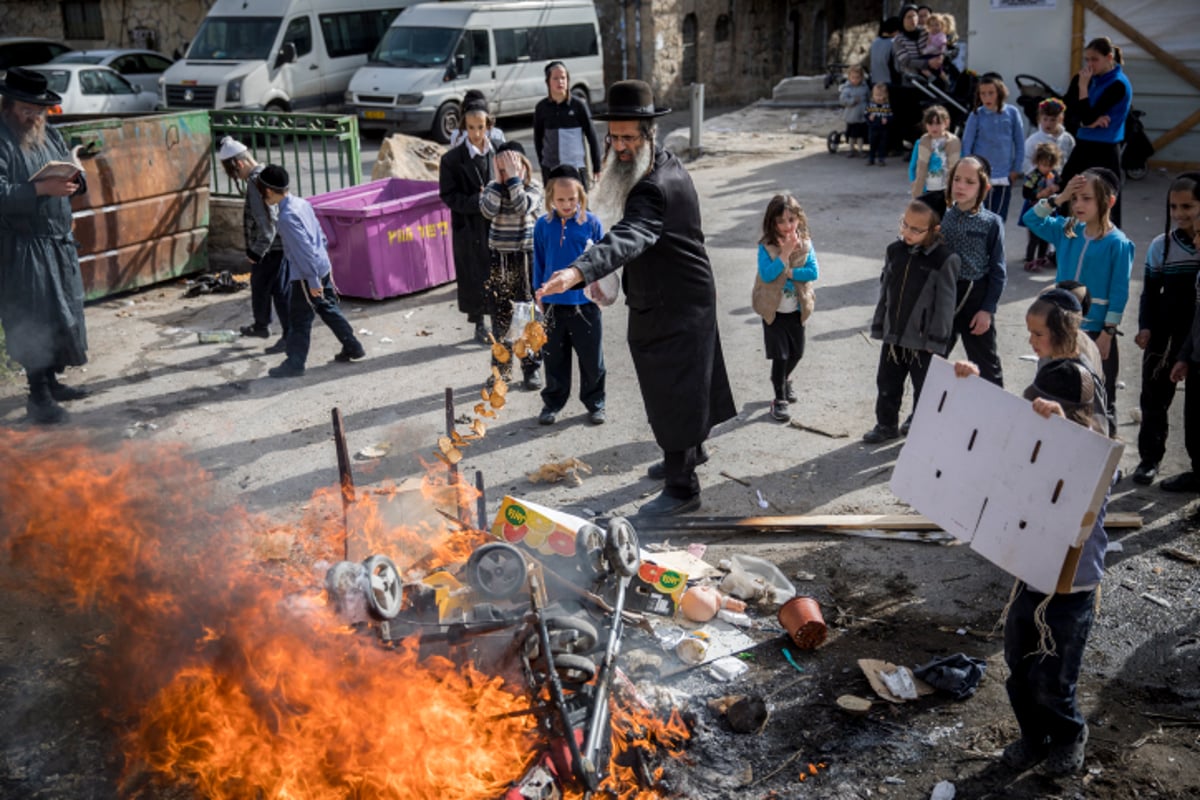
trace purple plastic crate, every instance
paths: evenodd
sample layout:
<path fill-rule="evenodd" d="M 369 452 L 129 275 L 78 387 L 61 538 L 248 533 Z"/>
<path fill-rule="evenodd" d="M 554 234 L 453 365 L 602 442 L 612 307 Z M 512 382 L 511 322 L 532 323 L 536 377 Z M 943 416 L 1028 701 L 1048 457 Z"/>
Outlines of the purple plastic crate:
<path fill-rule="evenodd" d="M 413 293 L 455 280 L 449 209 L 440 201 L 437 182 L 389 178 L 308 198 L 327 237 L 335 282 L 340 293 L 351 297 L 380 299 Z"/>

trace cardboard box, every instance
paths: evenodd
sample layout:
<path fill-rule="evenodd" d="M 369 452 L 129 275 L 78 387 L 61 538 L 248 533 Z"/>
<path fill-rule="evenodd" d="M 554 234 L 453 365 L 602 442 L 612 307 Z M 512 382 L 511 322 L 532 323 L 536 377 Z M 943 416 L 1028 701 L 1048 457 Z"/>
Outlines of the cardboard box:
<path fill-rule="evenodd" d="M 687 586 L 687 574 L 663 567 L 643 559 L 637 575 L 631 580 L 626 597 L 626 608 L 633 611 L 671 617 L 675 614 L 681 597 Z"/>
<path fill-rule="evenodd" d="M 491 531 L 492 535 L 501 540 L 530 550 L 541 556 L 556 556 L 574 559 L 576 552 L 576 532 L 587 520 L 528 501 L 509 496 L 505 496 L 495 518 Z"/>

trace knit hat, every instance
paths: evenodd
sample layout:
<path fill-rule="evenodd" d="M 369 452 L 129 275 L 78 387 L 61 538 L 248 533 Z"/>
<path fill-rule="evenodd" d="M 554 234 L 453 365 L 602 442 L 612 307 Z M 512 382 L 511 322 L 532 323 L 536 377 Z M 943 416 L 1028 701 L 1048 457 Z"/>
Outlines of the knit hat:
<path fill-rule="evenodd" d="M 1065 103 L 1057 97 L 1051 97 L 1043 100 L 1038 104 L 1037 109 L 1039 115 L 1052 116 L 1057 116 L 1063 114 L 1066 108 Z"/>
<path fill-rule="evenodd" d="M 219 141 L 218 160 L 225 161 L 234 158 L 248 151 L 248 147 L 230 136 L 225 136 Z"/>
<path fill-rule="evenodd" d="M 268 165 L 259 173 L 258 178 L 259 184 L 267 188 L 280 192 L 286 191 L 290 184 L 289 175 L 285 169 L 277 165 Z"/>

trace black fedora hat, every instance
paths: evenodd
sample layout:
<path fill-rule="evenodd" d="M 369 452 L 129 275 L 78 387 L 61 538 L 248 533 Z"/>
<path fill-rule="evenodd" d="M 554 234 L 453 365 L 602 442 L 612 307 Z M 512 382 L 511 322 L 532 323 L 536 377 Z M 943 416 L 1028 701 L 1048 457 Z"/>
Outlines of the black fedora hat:
<path fill-rule="evenodd" d="M 625 80 L 613 84 L 609 90 L 607 100 L 607 110 L 602 114 L 595 115 L 595 119 L 603 121 L 613 121 L 650 119 L 670 113 L 670 108 L 659 109 L 655 107 L 652 90 L 648 84 L 639 80 Z"/>
<path fill-rule="evenodd" d="M 0 94 L 21 102 L 49 107 L 60 104 L 63 100 L 58 94 L 49 90 L 47 77 L 42 73 L 20 67 L 11 67 L 6 73 L 3 81 L 0 85 Z"/>

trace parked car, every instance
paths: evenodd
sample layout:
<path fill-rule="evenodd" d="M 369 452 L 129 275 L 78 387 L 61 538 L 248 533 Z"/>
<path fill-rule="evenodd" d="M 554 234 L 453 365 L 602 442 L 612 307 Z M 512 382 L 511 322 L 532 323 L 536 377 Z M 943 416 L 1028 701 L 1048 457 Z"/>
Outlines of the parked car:
<path fill-rule="evenodd" d="M 86 64 L 43 64 L 27 67 L 47 76 L 49 89 L 62 97 L 61 114 L 72 116 L 96 116 L 123 115 L 152 112 L 160 108 L 157 94 L 143 91 L 109 67 Z"/>
<path fill-rule="evenodd" d="M 90 64 L 110 67 L 143 90 L 158 94 L 158 78 L 173 63 L 172 59 L 158 52 L 147 50 L 123 49 L 97 49 L 65 52 L 49 61 L 54 64 Z"/>
<path fill-rule="evenodd" d="M 43 64 L 72 49 L 64 43 L 49 39 L 26 37 L 0 37 L 0 78 L 4 75 L 9 67 Z"/>

